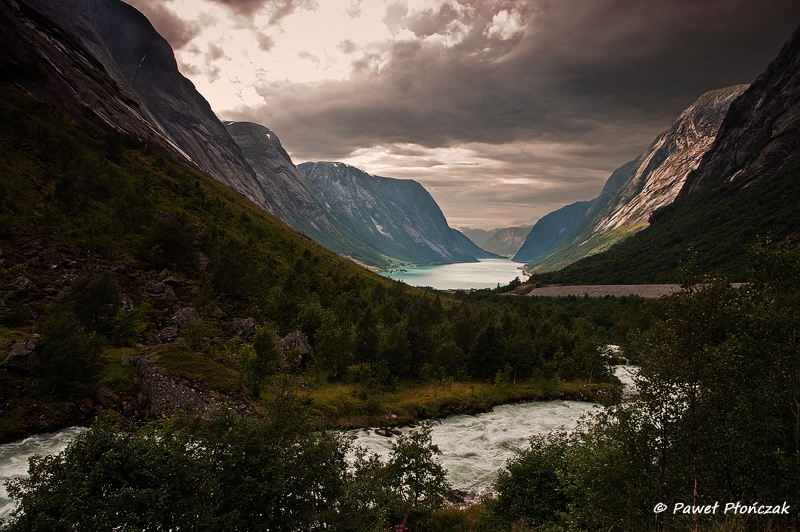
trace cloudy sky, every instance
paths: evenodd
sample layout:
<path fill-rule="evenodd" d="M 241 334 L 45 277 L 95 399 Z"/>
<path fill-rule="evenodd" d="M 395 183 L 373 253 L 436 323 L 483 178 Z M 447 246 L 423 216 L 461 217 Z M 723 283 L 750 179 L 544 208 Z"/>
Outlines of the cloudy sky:
<path fill-rule="evenodd" d="M 500 227 L 530 222 L 570 202 L 595 198 L 611 171 L 641 153 L 682 111 L 707 90 L 753 81 L 774 57 L 800 21 L 800 1 L 781 0 L 126 0 L 144 12 L 175 49 L 179 67 L 211 104 L 221 119 L 255 121 L 274 130 L 296 164 L 306 161 L 343 161 L 377 175 L 418 180 L 431 192 L 453 227 Z"/>

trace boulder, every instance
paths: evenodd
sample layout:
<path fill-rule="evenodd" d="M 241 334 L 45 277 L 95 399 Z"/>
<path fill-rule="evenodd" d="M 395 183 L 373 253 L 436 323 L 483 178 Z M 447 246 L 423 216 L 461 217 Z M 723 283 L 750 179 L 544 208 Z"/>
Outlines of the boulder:
<path fill-rule="evenodd" d="M 33 368 L 31 358 L 34 353 L 40 349 L 44 342 L 43 338 L 39 334 L 34 334 L 27 337 L 13 346 L 9 351 L 5 359 L 0 363 L 0 367 L 25 372 L 30 372 Z"/>
<path fill-rule="evenodd" d="M 159 338 L 162 343 L 172 343 L 178 338 L 179 334 L 179 328 L 172 326 L 174 327 L 165 327 L 159 334 Z"/>
<path fill-rule="evenodd" d="M 213 267 L 211 259 L 201 252 L 197 252 L 197 258 L 199 269 L 204 272 L 211 272 Z"/>
<path fill-rule="evenodd" d="M 247 341 L 250 341 L 255 335 L 258 329 L 258 325 L 255 319 L 250 317 L 244 319 L 238 318 L 234 319 L 229 326 L 229 331 Z"/>
<path fill-rule="evenodd" d="M 199 320 L 200 316 L 196 309 L 192 307 L 186 307 L 177 311 L 172 318 L 179 329 L 188 329 L 191 325 L 192 320 Z"/>
<path fill-rule="evenodd" d="M 307 336 L 302 331 L 294 331 L 281 339 L 281 348 L 285 355 L 290 365 L 300 368 L 304 367 L 312 361 L 314 357 L 314 353 Z M 298 358 L 290 360 L 290 353 L 292 353 Z"/>

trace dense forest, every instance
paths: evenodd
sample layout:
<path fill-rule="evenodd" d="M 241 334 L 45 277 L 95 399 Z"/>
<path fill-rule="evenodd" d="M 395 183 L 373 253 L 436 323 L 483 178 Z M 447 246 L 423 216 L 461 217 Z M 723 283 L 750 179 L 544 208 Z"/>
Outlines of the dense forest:
<path fill-rule="evenodd" d="M 0 340 L 4 348 L 29 343 L 34 346 L 24 364 L 0 369 L 0 436 L 5 442 L 22 435 L 95 421 L 62 455 L 33 460 L 30 479 L 11 482 L 10 493 L 22 502 L 17 517 L 3 525 L 3 530 L 258 530 L 381 530 L 404 521 L 414 530 L 677 530 L 701 525 L 730 530 L 790 529 L 795 524 L 779 516 L 678 517 L 653 514 L 654 504 L 732 502 L 798 505 L 798 408 L 796 318 L 800 253 L 795 247 L 764 242 L 751 251 L 752 283 L 740 291 L 685 270 L 685 292 L 666 300 L 565 298 L 556 300 L 514 296 L 509 288 L 452 294 L 421 290 L 378 276 L 328 252 L 198 170 L 118 132 L 94 135 L 49 107 L 10 89 L 0 91 L 0 268 Z M 385 422 L 390 411 L 399 423 L 448 414 L 484 410 L 502 401 L 552 398 L 601 399 L 610 405 L 604 414 L 575 433 L 537 439 L 499 476 L 496 499 L 462 510 L 446 505 L 453 497 L 426 427 L 397 440 L 387 463 L 360 453 L 335 428 Z M 157 366 L 166 377 L 190 383 L 222 403 L 246 408 L 156 416 L 136 397 L 142 361 Z M 617 343 L 642 366 L 639 400 L 622 404 L 602 346 Z"/>
<path fill-rule="evenodd" d="M 376 275 L 325 250 L 199 171 L 120 133 L 94 136 L 47 106 L 11 90 L 3 90 L 0 111 L 1 164 L 5 177 L 0 190 L 0 243 L 2 247 L 1 340 L 6 347 L 28 341 L 35 346 L 25 366 L 0 370 L 6 405 L 0 428 L 1 440 L 81 421 L 91 414 L 63 405 L 91 401 L 101 387 L 108 407 L 137 420 L 148 416 L 136 401 L 137 356 L 146 356 L 169 374 L 194 381 L 235 401 L 238 396 L 256 409 L 269 383 L 281 370 L 301 374 L 321 424 L 365 424 L 382 413 L 397 387 L 436 386 L 434 402 L 414 401 L 405 406 L 397 422 L 455 412 L 482 410 L 505 400 L 554 396 L 563 393 L 592 398 L 592 389 L 580 389 L 581 382 L 614 384 L 598 346 L 625 342 L 630 330 L 643 327 L 653 316 L 642 299 L 550 301 L 501 295 L 497 290 L 459 296 L 427 292 Z M 469 397 L 437 392 L 445 383 L 475 382 Z M 288 350 L 282 339 L 299 334 L 300 343 Z M 345 397 L 331 396 L 332 390 L 346 390 Z M 33 403 L 41 415 L 27 415 Z"/>

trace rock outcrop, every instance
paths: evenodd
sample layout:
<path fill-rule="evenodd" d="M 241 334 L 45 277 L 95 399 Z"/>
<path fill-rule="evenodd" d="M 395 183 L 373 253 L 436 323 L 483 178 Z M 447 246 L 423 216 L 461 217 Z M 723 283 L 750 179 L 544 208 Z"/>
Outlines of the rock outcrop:
<path fill-rule="evenodd" d="M 162 36 L 158 34 L 145 16 L 133 7 L 119 0 L 34 0 L 35 4 L 78 39 L 102 66 L 128 100 L 127 105 L 135 109 L 140 117 L 186 159 L 190 160 L 216 179 L 230 186 L 270 212 L 275 213 L 275 203 L 260 186 L 252 170 L 238 147 L 214 113 L 208 103 L 189 80 L 179 72 L 172 48 Z M 73 52 L 71 47 L 61 50 L 68 55 Z M 114 126 L 127 130 L 127 123 Z"/>
<path fill-rule="evenodd" d="M 228 396 L 216 391 L 210 390 L 197 381 L 180 377 L 170 373 L 158 363 L 158 352 L 155 348 L 136 357 L 135 362 L 138 372 L 138 389 L 137 402 L 150 418 L 168 417 L 177 414 L 188 414 L 198 416 L 205 420 L 211 420 L 220 414 L 224 409 L 239 414 L 254 414 L 255 410 L 249 399 L 243 394 Z"/>
<path fill-rule="evenodd" d="M 12 346 L 4 360 L 0 363 L 0 367 L 12 370 L 24 372 L 29 372 L 33 370 L 33 363 L 32 358 L 35 354 L 42 346 L 44 342 L 42 337 L 37 334 L 33 334 Z"/>
<path fill-rule="evenodd" d="M 718 182 L 728 182 L 742 190 L 765 177 L 791 167 L 800 165 L 800 26 L 779 53 L 779 54 L 741 97 L 732 104 L 721 126 L 714 142 L 703 158 L 702 163 L 687 180 L 681 194 L 687 194 Z"/>

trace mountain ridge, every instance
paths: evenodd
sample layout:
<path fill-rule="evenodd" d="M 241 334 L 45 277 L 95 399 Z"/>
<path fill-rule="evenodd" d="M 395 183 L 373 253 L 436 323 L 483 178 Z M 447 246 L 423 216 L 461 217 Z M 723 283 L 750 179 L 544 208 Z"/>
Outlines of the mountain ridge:
<path fill-rule="evenodd" d="M 297 168 L 307 187 L 331 217 L 362 241 L 382 254 L 407 262 L 414 263 L 441 264 L 456 262 L 474 262 L 478 259 L 462 252 L 441 210 L 432 197 L 419 182 L 408 179 L 396 179 L 372 175 L 344 163 L 330 162 L 309 162 L 300 164 Z"/>
<path fill-rule="evenodd" d="M 549 249 L 541 247 L 542 252 L 528 263 L 529 272 L 543 272 L 557 270 L 585 257 L 602 252 L 647 227 L 652 213 L 672 203 L 683 187 L 688 175 L 699 165 L 703 155 L 710 147 L 729 107 L 746 89 L 747 85 L 737 85 L 704 93 L 677 118 L 669 128 L 659 135 L 642 155 L 620 167 L 612 173 L 598 198 L 589 206 L 583 219 L 569 218 L 574 225 L 570 234 L 559 239 L 559 243 Z M 540 240 L 554 242 L 556 238 L 541 230 L 530 233 Z M 577 207 L 569 206 L 569 213 L 575 214 Z M 558 216 L 568 219 L 566 210 Z"/>
<path fill-rule="evenodd" d="M 559 271 L 533 276 L 535 282 L 569 284 L 613 284 L 679 281 L 679 261 L 690 261 L 698 272 L 727 276 L 732 281 L 746 281 L 748 265 L 747 249 L 760 241 L 800 237 L 800 136 L 800 27 L 798 27 L 776 57 L 732 106 L 725 117 L 714 142 L 684 185 L 674 202 L 653 212 L 648 228 L 604 252 L 574 263 Z"/>

